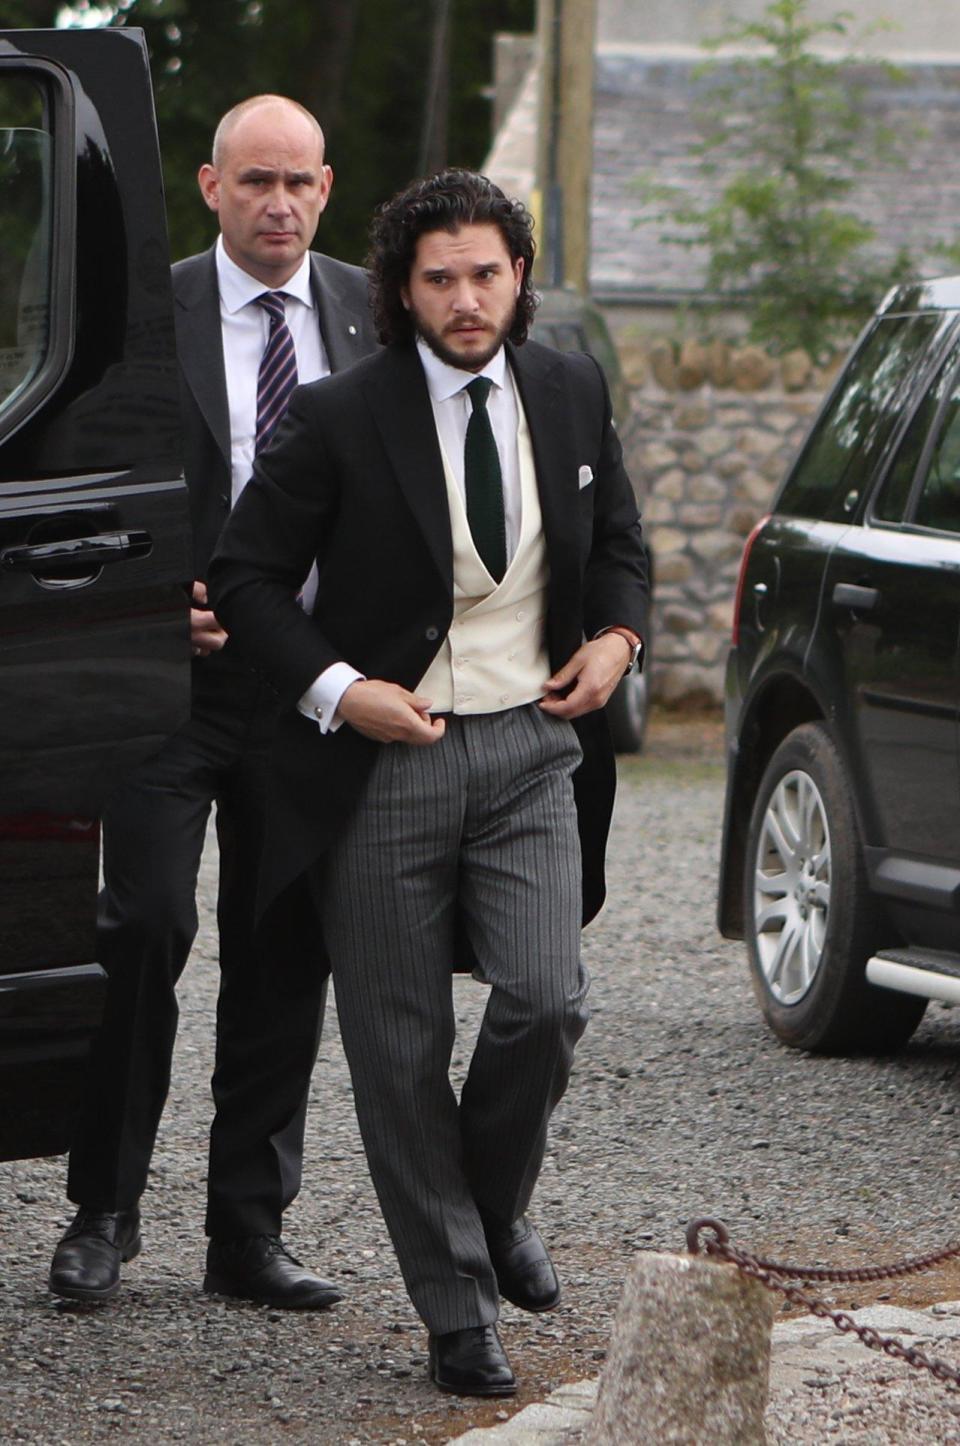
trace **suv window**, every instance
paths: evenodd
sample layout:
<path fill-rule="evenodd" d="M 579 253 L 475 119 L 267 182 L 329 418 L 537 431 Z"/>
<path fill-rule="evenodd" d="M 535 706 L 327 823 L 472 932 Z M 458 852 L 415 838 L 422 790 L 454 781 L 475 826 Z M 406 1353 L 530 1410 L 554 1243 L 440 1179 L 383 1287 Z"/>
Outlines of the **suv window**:
<path fill-rule="evenodd" d="M 7 72 L 0 74 L 0 256 L 4 257 L 0 274 L 0 418 L 24 392 L 39 371 L 47 355 L 49 334 L 52 152 L 51 137 L 44 122 L 44 95 L 36 84 L 22 76 Z"/>
<path fill-rule="evenodd" d="M 932 454 L 926 477 L 919 495 L 913 521 L 922 526 L 953 532 L 960 532 L 960 390 L 955 386 L 945 410 L 939 435 Z"/>
<path fill-rule="evenodd" d="M 847 513 L 843 503 L 851 492 L 858 493 L 869 479 L 897 418 L 892 402 L 914 364 L 928 354 L 934 332 L 945 324 L 942 314 L 928 313 L 881 319 L 869 333 L 844 374 L 843 380 L 815 427 L 777 503 L 777 510 L 788 515 L 842 520 Z"/>
<path fill-rule="evenodd" d="M 928 388 L 913 415 L 898 446 L 896 455 L 882 484 L 873 514 L 878 520 L 898 522 L 903 519 L 910 498 L 912 485 L 929 437 L 945 398 L 953 389 L 954 395 L 946 409 L 946 425 L 950 426 L 950 418 L 956 409 L 957 367 L 959 346 L 955 343 L 939 373 L 934 384 Z"/>

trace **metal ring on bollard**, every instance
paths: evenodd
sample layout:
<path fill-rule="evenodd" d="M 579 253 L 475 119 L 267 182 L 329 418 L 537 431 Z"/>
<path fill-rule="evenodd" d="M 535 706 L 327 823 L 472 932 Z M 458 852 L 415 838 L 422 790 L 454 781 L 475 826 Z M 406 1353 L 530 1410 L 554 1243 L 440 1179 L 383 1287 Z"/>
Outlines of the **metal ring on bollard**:
<path fill-rule="evenodd" d="M 706 1229 L 712 1231 L 718 1244 L 725 1245 L 729 1243 L 730 1237 L 729 1231 L 722 1221 L 714 1217 L 698 1217 L 689 1221 L 686 1227 L 685 1238 L 688 1251 L 691 1255 L 697 1256 L 701 1251 L 699 1236 L 701 1231 Z"/>

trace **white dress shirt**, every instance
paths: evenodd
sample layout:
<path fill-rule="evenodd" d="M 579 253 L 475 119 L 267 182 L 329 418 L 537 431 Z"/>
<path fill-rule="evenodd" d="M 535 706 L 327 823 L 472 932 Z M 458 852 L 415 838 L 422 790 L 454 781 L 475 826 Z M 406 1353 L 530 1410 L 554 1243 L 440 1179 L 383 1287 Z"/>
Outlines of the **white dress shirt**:
<path fill-rule="evenodd" d="M 479 373 L 468 372 L 445 363 L 419 338 L 417 346 L 425 374 L 439 440 L 465 504 L 464 457 L 467 428 L 473 405 L 465 388 L 479 375 L 493 382 L 487 400 L 487 411 L 499 455 L 503 487 L 507 565 L 512 560 L 518 544 L 521 521 L 521 496 L 517 439 L 519 420 L 518 406 L 514 384 L 503 347 Z"/>
<path fill-rule="evenodd" d="M 465 389 L 476 376 L 488 377 L 493 383 L 487 398 L 487 410 L 499 454 L 503 484 L 507 561 L 509 565 L 518 545 L 521 522 L 521 495 L 517 438 L 519 415 L 515 385 L 502 347 L 480 372 L 472 373 L 445 363 L 419 338 L 417 347 L 427 383 L 438 438 L 459 489 L 465 500 L 464 455 L 467 425 L 473 406 Z M 335 731 L 343 723 L 337 712 L 342 695 L 350 684 L 365 677 L 346 662 L 337 662 L 320 675 L 300 699 L 297 706 L 303 714 L 316 720 L 322 732 Z"/>
<path fill-rule="evenodd" d="M 269 315 L 255 300 L 271 289 L 242 269 L 226 253 L 221 236 L 217 241 L 216 255 L 222 334 L 231 441 L 231 502 L 233 506 L 252 473 L 255 447 L 258 372 L 269 333 Z M 320 332 L 319 320 L 311 289 L 310 258 L 306 253 L 296 273 L 278 289 L 286 293 L 285 312 L 295 347 L 299 383 L 307 383 L 329 374 L 330 368 Z"/>

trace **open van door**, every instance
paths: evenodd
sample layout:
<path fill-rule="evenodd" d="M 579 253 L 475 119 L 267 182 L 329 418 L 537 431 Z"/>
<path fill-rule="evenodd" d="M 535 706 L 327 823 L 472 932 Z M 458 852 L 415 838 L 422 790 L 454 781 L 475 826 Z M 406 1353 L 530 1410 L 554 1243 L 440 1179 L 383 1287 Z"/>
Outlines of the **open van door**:
<path fill-rule="evenodd" d="M 69 1143 L 70 1115 L 91 1033 L 98 1023 L 104 985 L 93 939 L 98 869 L 98 815 L 104 798 L 126 768 L 185 720 L 189 706 L 188 593 L 191 570 L 186 494 L 180 459 L 178 396 L 163 193 L 147 51 L 141 32 L 121 30 L 0 32 L 0 1159 L 62 1151 Z"/>

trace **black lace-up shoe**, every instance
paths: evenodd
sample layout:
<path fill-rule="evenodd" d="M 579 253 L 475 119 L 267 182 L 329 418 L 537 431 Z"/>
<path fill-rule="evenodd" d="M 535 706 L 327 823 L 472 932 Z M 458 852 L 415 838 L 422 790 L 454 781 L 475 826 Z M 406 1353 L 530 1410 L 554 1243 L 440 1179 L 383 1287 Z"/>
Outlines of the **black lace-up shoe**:
<path fill-rule="evenodd" d="M 58 1296 L 70 1300 L 95 1302 L 111 1299 L 119 1289 L 121 1264 L 133 1259 L 141 1250 L 140 1217 L 138 1207 L 116 1212 L 100 1212 L 81 1207 L 55 1249 L 49 1279 L 49 1289 Z"/>
<path fill-rule="evenodd" d="M 523 1216 L 513 1224 L 505 1225 L 480 1212 L 490 1257 L 496 1275 L 501 1296 L 523 1310 L 538 1313 L 549 1311 L 557 1306 L 561 1297 L 560 1282 L 547 1249 L 536 1228 Z"/>
<path fill-rule="evenodd" d="M 513 1395 L 518 1387 L 495 1325 L 468 1328 L 444 1334 L 431 1334 L 429 1340 L 429 1367 L 431 1379 L 441 1390 L 460 1395 L 485 1397 Z"/>
<path fill-rule="evenodd" d="M 278 1236 L 250 1236 L 227 1240 L 211 1239 L 208 1246 L 206 1275 L 203 1284 L 204 1291 L 289 1310 L 324 1310 L 342 1299 L 342 1293 L 337 1287 L 306 1270 L 284 1247 Z"/>

